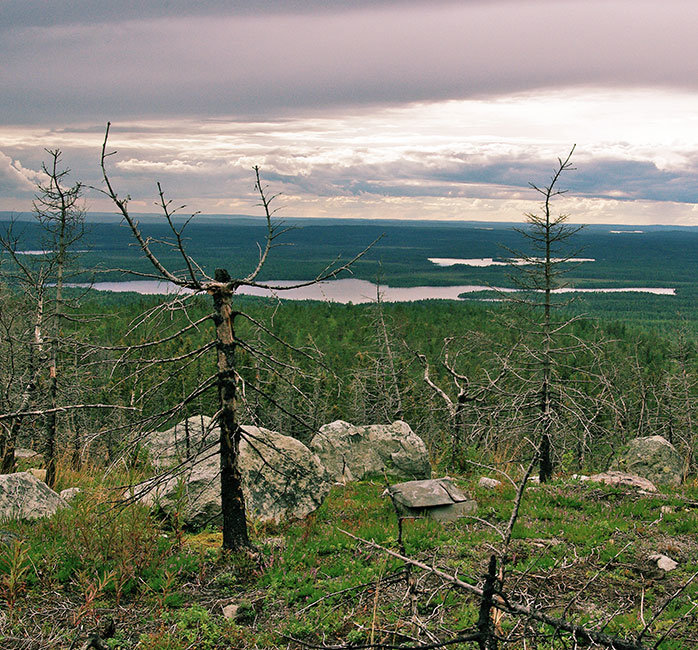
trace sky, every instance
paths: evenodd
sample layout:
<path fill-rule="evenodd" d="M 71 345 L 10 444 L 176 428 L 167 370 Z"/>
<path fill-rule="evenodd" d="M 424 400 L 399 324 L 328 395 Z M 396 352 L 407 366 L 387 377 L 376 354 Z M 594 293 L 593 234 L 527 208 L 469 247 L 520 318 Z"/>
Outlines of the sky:
<path fill-rule="evenodd" d="M 0 210 L 29 211 L 47 149 L 60 149 L 72 179 L 85 183 L 87 208 L 100 212 L 112 209 L 100 192 L 99 158 L 107 121 L 111 122 L 109 172 L 118 193 L 130 196 L 133 212 L 156 212 L 157 181 L 175 205 L 210 214 L 259 214 L 251 169 L 257 164 L 282 216 L 517 221 L 540 207 L 538 197 L 528 184 L 546 185 L 560 157 L 565 158 L 575 144 L 574 169 L 563 176 L 557 210 L 582 223 L 698 225 L 698 3 L 693 0 L 219 0 L 0 0 Z"/>

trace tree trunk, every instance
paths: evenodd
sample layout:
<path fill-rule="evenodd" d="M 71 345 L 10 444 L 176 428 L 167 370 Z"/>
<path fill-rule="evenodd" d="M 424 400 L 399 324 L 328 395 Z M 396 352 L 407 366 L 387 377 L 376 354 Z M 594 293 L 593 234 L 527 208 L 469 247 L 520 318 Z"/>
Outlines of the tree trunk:
<path fill-rule="evenodd" d="M 61 193 L 61 204 L 58 241 L 56 287 L 53 329 L 49 365 L 49 388 L 50 408 L 56 409 L 58 401 L 58 365 L 59 349 L 63 310 L 62 297 L 64 267 L 66 250 L 65 239 L 67 212 L 65 201 Z M 46 419 L 45 461 L 46 465 L 46 483 L 50 488 L 55 484 L 56 470 L 57 415 L 54 410 Z"/>
<path fill-rule="evenodd" d="M 552 476 L 553 467 L 551 446 L 552 446 L 551 434 L 552 422 L 551 394 L 550 396 L 552 367 L 551 350 L 552 345 L 551 334 L 552 278 L 551 223 L 550 216 L 549 193 L 545 205 L 545 244 L 544 277 L 545 287 L 543 332 L 544 340 L 541 400 L 542 434 L 539 450 L 539 478 L 541 483 L 548 481 Z"/>
<path fill-rule="evenodd" d="M 230 282 L 230 275 L 224 269 L 216 269 L 215 280 L 223 285 L 212 291 L 214 306 L 214 322 L 216 327 L 217 347 L 217 383 L 219 399 L 221 489 L 221 502 L 223 521 L 223 548 L 229 550 L 238 550 L 250 547 L 247 529 L 245 506 L 241 476 L 238 464 L 241 427 L 237 421 L 236 404 L 237 379 L 235 361 L 234 313 L 232 309 L 233 289 L 226 283 Z"/>
<path fill-rule="evenodd" d="M 46 437 L 44 450 L 46 466 L 46 483 L 50 488 L 55 484 L 56 472 L 56 412 L 54 411 L 46 416 Z M 49 368 L 50 376 L 49 393 L 50 399 L 49 403 L 51 408 L 56 408 L 57 404 L 57 378 L 55 360 L 54 358 Z"/>
<path fill-rule="evenodd" d="M 7 428 L 3 427 L 5 433 L 2 437 L 0 448 L 0 474 L 6 474 L 13 473 L 15 469 L 15 442 L 21 418 L 15 418 Z"/>

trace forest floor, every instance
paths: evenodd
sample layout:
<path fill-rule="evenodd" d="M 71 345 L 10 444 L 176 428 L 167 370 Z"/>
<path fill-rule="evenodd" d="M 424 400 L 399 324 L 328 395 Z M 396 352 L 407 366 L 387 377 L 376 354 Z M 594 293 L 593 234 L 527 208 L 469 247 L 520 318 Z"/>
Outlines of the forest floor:
<path fill-rule="evenodd" d="M 141 507 L 114 510 L 108 489 L 86 489 L 73 506 L 38 524 L 3 522 L 2 533 L 16 535 L 19 542 L 0 544 L 0 648 L 82 648 L 93 630 L 112 618 L 116 627 L 107 647 L 146 650 L 300 648 L 353 644 L 357 647 L 415 646 L 451 640 L 477 623 L 480 599 L 423 570 L 412 570 L 412 595 L 408 594 L 404 563 L 378 549 L 356 541 L 339 530 L 399 551 L 397 519 L 380 479 L 335 487 L 320 509 L 304 521 L 278 526 L 252 524 L 250 531 L 258 552 L 255 556 L 222 554 L 220 533 L 214 530 L 192 533 L 156 522 Z M 680 589 L 698 570 L 698 482 L 652 495 L 561 478 L 545 485 L 527 487 L 507 557 L 503 590 L 513 601 L 609 634 L 632 639 L 649 623 L 642 644 L 650 649 L 666 634 L 659 649 L 698 648 L 698 579 Z M 482 586 L 490 557 L 498 554 L 517 490 L 511 484 L 492 489 L 479 488 L 476 476 L 456 480 L 479 503 L 476 515 L 447 524 L 419 518 L 402 522 L 405 554 L 471 584 Z M 511 639 L 503 648 L 583 647 L 541 625 L 506 614 L 496 621 L 496 632 Z M 655 553 L 669 555 L 679 566 L 667 573 L 648 558 Z M 237 604 L 236 617 L 225 619 L 223 607 Z M 472 643 L 453 643 L 449 648 L 475 648 Z"/>

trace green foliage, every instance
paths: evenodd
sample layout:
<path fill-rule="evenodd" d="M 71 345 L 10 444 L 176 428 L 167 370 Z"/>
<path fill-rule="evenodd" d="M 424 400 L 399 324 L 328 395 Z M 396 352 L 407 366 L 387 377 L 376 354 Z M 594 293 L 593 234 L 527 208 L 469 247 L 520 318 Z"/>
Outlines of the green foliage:
<path fill-rule="evenodd" d="M 389 500 L 381 497 L 383 478 L 335 488 L 323 506 L 307 520 L 288 525 L 250 524 L 261 558 L 225 555 L 211 545 L 216 533 L 206 532 L 208 541 L 188 535 L 177 522 L 166 528 L 141 507 L 116 508 L 115 501 L 121 494 L 103 488 L 102 465 L 124 455 L 129 471 L 110 477 L 113 486 L 139 480 L 152 472 L 146 455 L 133 441 L 148 428 L 137 429 L 135 419 L 163 412 L 146 426 L 163 429 L 190 415 L 216 412 L 215 395 L 203 395 L 171 414 L 172 405 L 216 372 L 214 353 L 176 367 L 164 366 L 136 378 L 130 365 L 112 366 L 114 354 L 102 349 L 83 369 L 97 402 L 137 403 L 142 414 L 91 412 L 80 421 L 61 416 L 61 448 L 71 452 L 73 426 L 94 433 L 87 471 L 59 465 L 58 488 L 80 485 L 84 493 L 53 518 L 33 524 L 7 524 L 25 541 L 3 548 L 0 558 L 0 595 L 11 608 L 53 592 L 71 600 L 83 626 L 106 610 L 127 606 L 137 609 L 140 623 L 133 633 L 120 632 L 115 648 L 286 648 L 279 632 L 321 643 L 370 640 L 375 589 L 383 596 L 376 619 L 386 629 L 405 620 L 404 581 L 381 582 L 400 571 L 401 563 L 352 542 L 339 528 L 396 549 L 396 518 Z M 447 414 L 425 383 L 414 350 L 427 356 L 436 382 L 445 385 L 453 380 L 439 363 L 444 337 L 454 337 L 459 372 L 474 378 L 496 375 L 501 354 L 513 346 L 515 338 L 504 317 L 520 318 L 521 314 L 495 303 L 429 301 L 382 305 L 396 371 L 385 376 L 386 348 L 377 344 L 374 306 L 284 302 L 239 297 L 238 304 L 293 346 L 320 350 L 325 367 L 318 369 L 301 358 L 291 378 L 297 391 L 283 378 L 266 373 L 242 350 L 239 371 L 244 380 L 259 379 L 278 404 L 248 396 L 250 419 L 306 441 L 318 427 L 337 418 L 364 425 L 393 417 L 384 393 L 400 392 L 402 416 L 426 442 L 435 465 L 445 474 L 464 467 L 463 479 L 479 501 L 478 518 L 443 525 L 427 520 L 405 521 L 403 542 L 408 553 L 457 573 L 470 584 L 480 583 L 488 555 L 502 542 L 493 527 L 506 527 L 515 490 L 508 482 L 492 492 L 474 485 L 489 464 L 518 475 L 526 429 L 509 427 L 496 393 L 465 413 L 466 444 L 457 460 L 448 455 L 452 428 Z M 654 230 L 641 251 L 617 241 L 618 264 L 604 251 L 611 235 L 592 228 L 580 234 L 597 263 L 580 266 L 570 273 L 573 282 L 611 286 L 629 282 L 679 287 L 674 305 L 687 310 L 682 337 L 665 334 L 676 321 L 664 296 L 589 295 L 585 305 L 570 305 L 570 316 L 582 309 L 604 317 L 600 322 L 575 321 L 570 336 L 588 344 L 606 341 L 601 353 L 583 355 L 577 371 L 562 358 L 560 380 L 579 387 L 589 428 L 583 445 L 580 428 L 563 416 L 557 459 L 563 475 L 584 468 L 603 468 L 629 438 L 646 433 L 665 433 L 695 463 L 698 452 L 694 427 L 698 369 L 695 340 L 695 291 L 688 259 L 692 253 L 675 232 Z M 510 568 L 515 575 L 547 575 L 581 585 L 608 563 L 588 599 L 598 608 L 574 614 L 597 625 L 618 593 L 629 608 L 608 627 L 621 632 L 638 629 L 638 586 L 643 581 L 642 562 L 653 546 L 682 560 L 676 573 L 645 585 L 645 616 L 697 567 L 695 510 L 686 509 L 682 497 L 696 500 L 695 486 L 676 494 L 637 498 L 618 488 L 602 488 L 560 481 L 528 490 L 513 534 Z M 491 235 L 444 226 L 423 226 L 392 231 L 384 246 L 356 269 L 359 276 L 372 279 L 379 256 L 389 284 L 504 283 L 498 268 L 440 269 L 405 255 L 405 246 L 425 256 L 497 257 Z M 188 310 L 162 310 L 133 332 L 133 320 L 163 303 L 158 297 L 95 294 L 66 326 L 76 338 L 86 332 L 105 348 L 144 342 L 155 333 L 162 338 L 209 313 L 207 297 L 188 299 Z M 308 266 L 299 262 L 327 230 L 306 228 L 293 255 L 283 248 L 280 266 L 270 266 L 269 277 L 303 277 L 343 245 L 353 250 L 356 238 L 371 235 L 341 226 L 334 242 Z M 477 619 L 477 602 L 447 590 L 417 604 L 420 617 L 438 614 L 450 629 L 464 629 Z M 205 323 L 157 350 L 141 349 L 138 362 L 193 350 L 211 340 L 211 324 Z M 204 234 L 191 253 L 208 263 L 223 252 L 248 267 L 224 235 L 227 229 L 219 224 Z M 130 253 L 120 250 L 120 230 L 112 225 L 97 255 L 129 265 Z M 222 621 L 217 602 L 230 599 L 241 603 L 236 622 Z M 656 629 L 668 629 L 685 610 L 685 601 L 668 608 Z M 29 445 L 42 420 L 26 418 L 22 434 Z M 246 224 L 239 243 L 245 248 L 259 234 L 255 225 Z M 251 322 L 240 322 L 239 335 L 253 342 L 258 334 Z M 681 254 L 653 267 L 645 261 L 662 259 L 672 249 Z M 511 233 L 501 228 L 496 234 L 512 244 Z M 290 362 L 290 354 L 279 348 L 279 359 Z M 669 640 L 660 647 L 686 647 Z M 287 414 L 300 414 L 305 425 Z"/>
<path fill-rule="evenodd" d="M 98 615 L 117 610 L 136 612 L 139 619 L 132 631 L 121 630 L 112 644 L 115 648 L 163 649 L 178 648 L 286 648 L 288 635 L 315 643 L 366 642 L 373 625 L 380 630 L 401 629 L 410 615 L 400 561 L 356 543 L 337 529 L 341 528 L 396 550 L 397 520 L 381 483 L 367 481 L 334 488 L 321 508 L 308 519 L 274 528 L 274 538 L 261 526 L 254 541 L 262 555 L 222 554 L 210 548 L 219 533 L 184 534 L 181 544 L 139 508 L 116 516 L 104 494 L 85 494 L 84 503 L 42 523 L 14 525 L 25 540 L 19 555 L 7 548 L 0 559 L 0 576 L 23 573 L 15 609 L 19 617 L 33 608 L 34 598 L 45 604 L 49 593 L 73 599 L 74 610 L 64 623 L 71 631 L 77 619 L 86 626 Z M 698 499 L 697 486 L 645 497 L 621 489 L 562 480 L 543 486 L 532 486 L 526 492 L 509 551 L 507 584 L 543 592 L 543 597 L 558 604 L 566 601 L 558 590 L 564 584 L 582 585 L 596 575 L 592 588 L 583 594 L 573 618 L 594 625 L 622 604 L 622 611 L 609 625 L 609 631 L 623 635 L 640 629 L 638 595 L 644 587 L 644 616 L 648 618 L 698 567 L 698 546 L 695 542 L 696 510 L 684 507 Z M 492 526 L 506 527 L 515 490 L 510 484 L 496 490 L 477 488 L 477 474 L 457 483 L 479 500 L 477 516 L 442 525 L 427 519 L 405 520 L 402 539 L 408 554 L 452 573 L 472 584 L 479 585 L 489 556 L 502 542 Z M 437 588 L 439 583 L 418 571 L 421 594 L 417 602 L 417 615 L 452 630 L 466 629 L 477 620 L 478 601 L 458 591 Z M 654 635 L 665 631 L 684 614 L 698 595 L 693 584 L 682 598 L 667 608 L 653 629 Z M 645 580 L 648 554 L 663 551 L 679 561 L 679 567 L 668 575 Z M 223 620 L 219 604 L 229 602 L 239 605 L 235 621 Z M 126 562 L 134 565 L 131 586 L 117 589 Z M 514 619 L 508 616 L 502 621 L 503 629 L 511 629 Z M 674 640 L 668 646 L 687 650 L 690 646 Z M 374 620 L 373 606 L 376 587 L 380 593 Z M 381 632 L 375 639 L 390 643 L 392 637 Z M 542 638 L 536 647 L 558 648 Z M 142 545 L 150 561 L 144 561 L 136 547 Z M 662 506 L 673 508 L 671 513 L 661 513 Z M 136 545 L 126 541 L 136 535 Z"/>
<path fill-rule="evenodd" d="M 31 562 L 28 550 L 22 540 L 14 540 L 10 543 L 3 543 L 0 547 L 0 596 L 6 601 L 8 610 L 13 611 L 18 600 L 25 592 L 31 567 Z"/>

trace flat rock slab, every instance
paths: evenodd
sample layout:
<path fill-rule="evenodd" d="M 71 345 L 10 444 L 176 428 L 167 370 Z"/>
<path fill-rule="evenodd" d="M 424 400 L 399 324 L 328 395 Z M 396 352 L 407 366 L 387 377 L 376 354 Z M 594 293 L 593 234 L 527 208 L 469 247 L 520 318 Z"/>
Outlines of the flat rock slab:
<path fill-rule="evenodd" d="M 451 521 L 475 512 L 477 505 L 475 501 L 467 497 L 447 476 L 443 478 L 405 482 L 389 486 L 388 491 L 399 513 L 403 516 L 425 516 L 442 521 Z"/>
<path fill-rule="evenodd" d="M 657 490 L 654 484 L 646 478 L 623 472 L 610 470 L 607 472 L 590 476 L 587 480 L 591 482 L 597 482 L 615 486 L 625 486 L 632 487 L 649 492 L 656 492 Z"/>
<path fill-rule="evenodd" d="M 53 515 L 58 509 L 67 505 L 63 499 L 43 482 L 28 472 L 17 473 L 0 475 L 0 519 L 32 520 Z"/>

